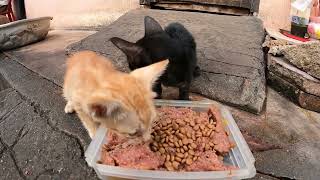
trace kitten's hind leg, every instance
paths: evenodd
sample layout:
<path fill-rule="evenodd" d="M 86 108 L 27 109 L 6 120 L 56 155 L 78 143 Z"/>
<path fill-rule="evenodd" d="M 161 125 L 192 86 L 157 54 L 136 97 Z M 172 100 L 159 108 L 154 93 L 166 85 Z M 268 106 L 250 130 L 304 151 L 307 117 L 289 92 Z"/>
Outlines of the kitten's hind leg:
<path fill-rule="evenodd" d="M 66 114 L 67 113 L 73 113 L 75 111 L 71 101 L 68 101 L 66 105 L 64 110 Z"/>
<path fill-rule="evenodd" d="M 161 99 L 162 94 L 162 90 L 161 81 L 159 80 L 157 81 L 156 81 L 153 87 L 153 91 L 157 93 L 157 97 L 156 95 L 155 99 Z"/>

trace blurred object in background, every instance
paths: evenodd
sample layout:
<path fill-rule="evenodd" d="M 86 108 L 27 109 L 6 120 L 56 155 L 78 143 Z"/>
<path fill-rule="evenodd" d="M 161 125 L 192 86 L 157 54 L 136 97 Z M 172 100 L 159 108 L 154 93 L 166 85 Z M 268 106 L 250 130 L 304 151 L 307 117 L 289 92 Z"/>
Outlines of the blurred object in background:
<path fill-rule="evenodd" d="M 263 21 L 265 28 L 276 31 L 279 31 L 279 29 L 284 29 L 290 31 L 290 8 L 291 0 L 260 0 L 260 6 L 258 15 Z"/>
<path fill-rule="evenodd" d="M 38 17 L 49 16 L 53 17 L 52 26 L 53 29 L 88 29 L 92 30 L 111 23 L 117 19 L 122 15 L 132 9 L 140 8 L 139 0 L 24 0 L 26 13 L 27 18 L 34 18 Z"/>
<path fill-rule="evenodd" d="M 13 6 L 12 4 L 16 18 L 16 20 L 26 19 L 25 3 L 25 0 L 14 0 L 13 2 Z"/>
<path fill-rule="evenodd" d="M 311 17 L 315 17 L 320 16 L 320 5 L 319 0 L 314 0 L 313 3 L 311 10 L 311 14 L 310 15 Z"/>
<path fill-rule="evenodd" d="M 291 0 L 291 9 L 290 13 L 291 19 L 291 34 L 303 38 L 308 36 L 307 32 L 309 21 L 310 16 L 311 12 L 311 6 L 313 2 L 313 0 Z"/>
<path fill-rule="evenodd" d="M 15 21 L 16 19 L 12 9 L 12 0 L 0 0 L 0 15 L 3 15 L 7 16 L 10 22 Z"/>
<path fill-rule="evenodd" d="M 319 0 L 314 0 L 311 9 L 310 22 L 308 26 L 308 33 L 310 36 L 311 37 L 315 39 L 320 39 L 320 5 Z"/>
<path fill-rule="evenodd" d="M 9 23 L 10 21 L 9 20 L 6 16 L 2 15 L 0 15 L 0 25 L 3 24 Z"/>

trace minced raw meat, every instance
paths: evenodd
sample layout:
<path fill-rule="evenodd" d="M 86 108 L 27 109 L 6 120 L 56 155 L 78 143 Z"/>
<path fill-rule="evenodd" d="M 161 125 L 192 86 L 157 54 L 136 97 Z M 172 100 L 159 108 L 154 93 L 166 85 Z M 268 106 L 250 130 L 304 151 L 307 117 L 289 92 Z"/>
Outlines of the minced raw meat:
<path fill-rule="evenodd" d="M 152 138 L 152 143 L 135 143 L 131 144 L 125 139 L 120 137 L 114 133 L 110 132 L 107 135 L 107 143 L 102 150 L 101 162 L 103 164 L 137 169 L 154 170 L 185 171 L 215 171 L 236 169 L 236 167 L 223 165 L 223 156 L 227 154 L 234 145 L 230 141 L 226 132 L 223 127 L 223 123 L 222 118 L 218 109 L 212 106 L 208 112 L 197 112 L 187 108 L 163 107 L 157 109 L 158 117 L 153 129 Z"/>

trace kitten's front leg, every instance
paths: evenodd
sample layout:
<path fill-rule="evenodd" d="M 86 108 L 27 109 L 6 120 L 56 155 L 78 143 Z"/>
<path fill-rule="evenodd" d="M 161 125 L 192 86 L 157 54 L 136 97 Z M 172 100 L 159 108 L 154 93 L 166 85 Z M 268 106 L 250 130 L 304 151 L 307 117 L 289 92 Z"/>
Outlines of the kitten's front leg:
<path fill-rule="evenodd" d="M 191 83 L 186 82 L 181 86 L 179 88 L 179 100 L 190 100 L 189 96 L 190 84 Z"/>
<path fill-rule="evenodd" d="M 162 94 L 162 90 L 161 81 L 159 80 L 157 80 L 154 85 L 153 87 L 153 91 L 157 93 L 157 97 L 156 95 L 155 99 L 161 99 Z"/>
<path fill-rule="evenodd" d="M 75 111 L 73 105 L 71 101 L 68 101 L 66 105 L 64 110 L 66 114 L 67 113 L 73 113 Z"/>
<path fill-rule="evenodd" d="M 93 138 L 96 133 L 97 130 L 99 126 L 99 123 L 96 123 L 92 118 L 82 111 L 81 110 L 76 114 L 80 117 L 79 118 L 83 124 L 87 131 L 91 139 Z"/>

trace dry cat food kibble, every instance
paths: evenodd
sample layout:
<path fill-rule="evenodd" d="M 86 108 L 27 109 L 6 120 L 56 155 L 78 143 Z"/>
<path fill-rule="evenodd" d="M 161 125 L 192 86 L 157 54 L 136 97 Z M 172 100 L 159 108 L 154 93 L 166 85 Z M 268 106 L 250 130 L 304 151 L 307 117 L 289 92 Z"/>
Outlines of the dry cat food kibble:
<path fill-rule="evenodd" d="M 236 169 L 232 166 L 225 166 L 223 163 L 223 156 L 227 154 L 233 146 L 228 137 L 228 133 L 224 130 L 221 117 L 217 108 L 213 107 L 207 112 L 197 112 L 187 108 L 162 107 L 157 109 L 158 113 L 158 118 L 153 128 L 151 143 L 137 144 L 127 144 L 126 139 L 122 139 L 111 133 L 108 134 L 108 144 L 105 145 L 102 151 L 101 163 L 105 164 L 138 169 L 147 169 L 156 170 L 156 169 L 172 171 L 214 171 Z"/>

